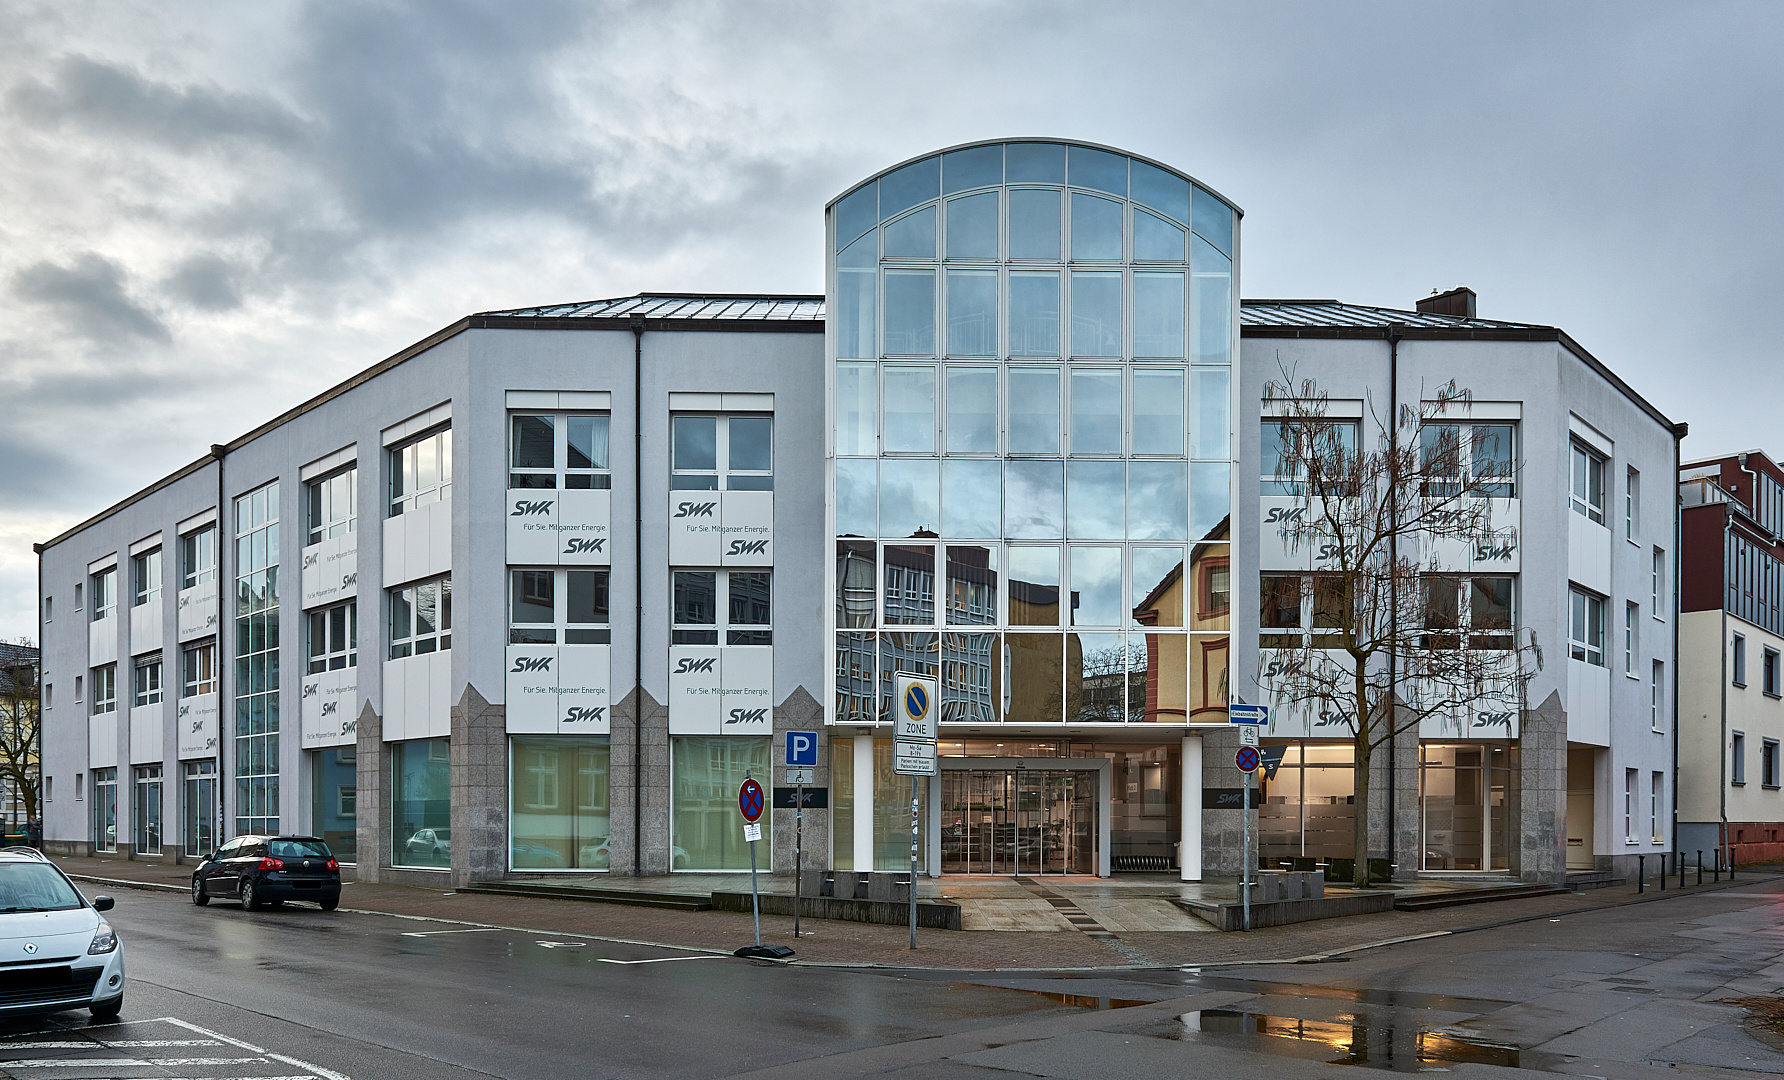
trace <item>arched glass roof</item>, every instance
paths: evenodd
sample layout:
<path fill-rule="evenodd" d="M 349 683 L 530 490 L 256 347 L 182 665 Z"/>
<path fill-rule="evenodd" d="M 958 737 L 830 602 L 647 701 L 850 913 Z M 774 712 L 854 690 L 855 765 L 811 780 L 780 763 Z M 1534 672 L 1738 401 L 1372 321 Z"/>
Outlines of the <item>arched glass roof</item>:
<path fill-rule="evenodd" d="M 1114 195 L 1146 207 L 1191 229 L 1231 258 L 1238 207 L 1185 174 L 1147 159 L 1109 148 L 1076 142 L 1022 139 L 969 144 L 933 153 L 891 167 L 851 188 L 826 206 L 836 222 L 833 251 L 840 251 L 871 228 L 921 204 L 977 188 L 1025 184 L 1056 185 Z"/>

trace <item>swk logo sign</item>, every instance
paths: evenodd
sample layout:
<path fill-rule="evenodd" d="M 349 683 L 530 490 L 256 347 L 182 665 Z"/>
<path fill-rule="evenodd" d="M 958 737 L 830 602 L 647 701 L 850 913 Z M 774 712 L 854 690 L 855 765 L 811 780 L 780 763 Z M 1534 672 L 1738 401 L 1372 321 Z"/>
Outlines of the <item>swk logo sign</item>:
<path fill-rule="evenodd" d="M 727 555 L 735 556 L 744 555 L 758 555 L 765 554 L 768 543 L 768 540 L 755 540 L 751 541 L 739 540 L 732 540 Z"/>
<path fill-rule="evenodd" d="M 1325 543 L 1320 546 L 1316 554 L 1316 561 L 1330 561 L 1338 558 L 1341 551 L 1340 545 L 1333 543 Z"/>
<path fill-rule="evenodd" d="M 1477 544 L 1475 556 L 1477 561 L 1510 561 L 1515 549 L 1515 545 L 1510 543 L 1502 544 Z"/>
<path fill-rule="evenodd" d="M 1475 727 L 1479 728 L 1488 727 L 1504 728 L 1508 731 L 1511 725 L 1512 714 L 1509 710 L 1504 712 L 1477 712 Z"/>
<path fill-rule="evenodd" d="M 678 661 L 674 674 L 684 674 L 700 672 L 712 673 L 716 662 L 716 658 L 697 659 L 693 658 L 683 658 Z"/>
<path fill-rule="evenodd" d="M 337 701 L 323 703 L 320 714 L 324 718 L 335 714 L 340 703 Z"/>
<path fill-rule="evenodd" d="M 605 712 L 605 707 L 574 707 L 567 710 L 564 719 L 565 723 L 598 722 L 603 719 Z"/>
<path fill-rule="evenodd" d="M 303 556 L 303 568 L 307 570 L 315 567 L 318 563 L 319 553 L 310 553 Z"/>
<path fill-rule="evenodd" d="M 522 500 L 516 502 L 510 516 L 526 516 L 545 515 L 551 513 L 555 500 L 530 501 Z"/>
<path fill-rule="evenodd" d="M 316 696 L 319 690 L 319 683 L 308 683 L 303 686 L 301 696 L 305 698 Z"/>
<path fill-rule="evenodd" d="M 343 575 L 341 584 L 343 589 L 355 586 L 357 581 L 357 573 Z"/>
<path fill-rule="evenodd" d="M 357 719 L 350 719 L 342 722 L 341 729 L 342 734 L 352 734 L 356 733 L 357 727 Z"/>
<path fill-rule="evenodd" d="M 534 672 L 549 672 L 553 657 L 517 657 L 513 666 L 510 670 L 513 673 Z"/>
<path fill-rule="evenodd" d="M 190 715 L 190 706 L 182 705 L 178 709 L 178 718 L 183 721 Z"/>
<path fill-rule="evenodd" d="M 599 553 L 604 551 L 605 538 L 570 538 L 563 554 Z"/>
<path fill-rule="evenodd" d="M 1268 512 L 1265 519 L 1266 523 L 1275 523 L 1282 524 L 1303 522 L 1307 507 L 1292 508 L 1282 507 L 1273 507 Z"/>
<path fill-rule="evenodd" d="M 745 710 L 741 709 L 731 709 L 726 724 L 753 724 L 763 722 L 766 714 L 766 709 Z"/>
<path fill-rule="evenodd" d="M 694 503 L 685 501 L 679 504 L 674 517 L 678 519 L 698 517 L 712 517 L 716 506 L 716 502 Z"/>

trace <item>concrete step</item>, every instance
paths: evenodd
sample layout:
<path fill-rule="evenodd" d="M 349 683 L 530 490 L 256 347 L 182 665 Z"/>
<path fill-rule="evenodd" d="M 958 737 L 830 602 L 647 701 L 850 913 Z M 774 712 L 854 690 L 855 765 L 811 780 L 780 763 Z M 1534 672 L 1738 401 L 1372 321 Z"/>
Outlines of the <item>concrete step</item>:
<path fill-rule="evenodd" d="M 1415 911 L 1567 893 L 1571 889 L 1555 885 L 1523 885 L 1472 889 L 1432 894 L 1398 896 L 1393 905 L 1396 910 Z"/>
<path fill-rule="evenodd" d="M 561 885 L 545 883 L 496 881 L 471 883 L 460 888 L 460 892 L 538 897 L 697 911 L 711 910 L 713 906 L 710 895 L 611 889 L 577 885 Z"/>
<path fill-rule="evenodd" d="M 1566 878 L 1566 888 L 1575 891 L 1622 886 L 1627 883 L 1627 879 L 1608 872 L 1576 871 L 1568 874 Z"/>

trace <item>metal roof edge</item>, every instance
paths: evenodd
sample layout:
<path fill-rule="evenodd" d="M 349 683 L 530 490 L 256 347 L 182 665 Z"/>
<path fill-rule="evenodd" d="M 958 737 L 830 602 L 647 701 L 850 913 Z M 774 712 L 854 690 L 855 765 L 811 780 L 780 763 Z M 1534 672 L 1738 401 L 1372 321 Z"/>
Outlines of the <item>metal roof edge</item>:
<path fill-rule="evenodd" d="M 657 332 L 812 333 L 823 334 L 826 324 L 824 318 L 771 320 L 763 319 L 692 319 L 644 317 L 643 322 L 645 330 Z M 526 330 L 631 331 L 631 315 L 605 316 L 532 316 L 503 313 L 489 313 L 468 318 L 471 329 Z"/>
<path fill-rule="evenodd" d="M 517 312 L 562 307 L 572 307 L 629 300 L 661 299 L 712 300 L 749 300 L 822 302 L 827 298 L 822 294 L 742 293 L 706 292 L 642 291 L 628 296 L 599 298 L 530 305 L 516 308 L 496 309 L 473 313 L 472 317 L 499 315 L 513 315 Z"/>

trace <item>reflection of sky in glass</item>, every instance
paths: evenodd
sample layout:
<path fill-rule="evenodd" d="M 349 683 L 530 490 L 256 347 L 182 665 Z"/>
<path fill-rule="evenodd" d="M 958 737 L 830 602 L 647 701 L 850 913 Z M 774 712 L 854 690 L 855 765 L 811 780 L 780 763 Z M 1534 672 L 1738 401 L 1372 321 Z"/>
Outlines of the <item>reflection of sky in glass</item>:
<path fill-rule="evenodd" d="M 835 491 L 836 511 L 836 529 L 839 535 L 872 536 L 878 535 L 877 514 L 877 486 L 876 479 L 878 460 L 871 459 L 837 459 Z"/>
<path fill-rule="evenodd" d="M 1060 452 L 1060 369 L 1056 367 L 1033 368 L 1012 367 L 1009 372 L 1009 452 L 1013 454 L 1056 454 Z"/>
<path fill-rule="evenodd" d="M 888 452 L 931 453 L 935 445 L 935 370 L 932 365 L 914 366 L 890 365 L 884 368 L 884 384 L 886 421 L 885 448 Z"/>
<path fill-rule="evenodd" d="M 964 149 L 943 155 L 942 162 L 943 193 L 948 194 L 977 187 L 998 185 L 1003 182 L 1004 168 L 1004 146 L 990 145 Z"/>
<path fill-rule="evenodd" d="M 993 367 L 969 367 L 949 364 L 945 369 L 946 389 L 946 450 L 951 453 L 995 453 L 997 449 L 997 369 Z"/>
<path fill-rule="evenodd" d="M 1033 461 L 1011 460 L 1006 463 L 1007 502 L 1006 535 L 1012 538 L 1057 539 L 1063 536 L 1063 470 L 1061 461 Z"/>
<path fill-rule="evenodd" d="M 889 537 L 909 536 L 920 530 L 934 531 L 939 524 L 937 460 L 885 459 L 881 461 L 880 519 L 881 535 Z"/>
<path fill-rule="evenodd" d="M 946 205 L 946 255 L 950 258 L 971 258 L 996 259 L 998 255 L 998 226 L 999 196 L 997 192 L 986 192 L 949 201 Z"/>
<path fill-rule="evenodd" d="M 1207 536 L 1230 512 L 1231 465 L 1227 463 L 1198 463 L 1191 464 L 1193 502 L 1191 520 L 1191 534 L 1198 539 Z"/>
<path fill-rule="evenodd" d="M 1074 455 L 1089 454 L 1120 454 L 1122 433 L 1121 410 L 1122 401 L 1120 369 L 1091 369 L 1074 367 L 1071 372 L 1071 451 Z"/>
<path fill-rule="evenodd" d="M 1158 369 L 1136 368 L 1133 373 L 1133 412 L 1132 449 L 1135 454 L 1158 454 L 1181 455 L 1183 448 L 1183 373 L 1181 369 Z"/>
<path fill-rule="evenodd" d="M 935 295 L 934 270 L 888 270 L 885 277 L 885 349 L 894 354 L 933 355 L 935 340 Z"/>
<path fill-rule="evenodd" d="M 1073 192 L 1071 201 L 1072 235 L 1071 257 L 1075 260 L 1120 260 L 1123 256 L 1122 204 L 1111 200 Z"/>
<path fill-rule="evenodd" d="M 929 157 L 896 170 L 879 179 L 880 192 L 879 209 L 881 220 L 893 217 L 911 207 L 939 197 L 940 160 L 936 157 Z"/>
<path fill-rule="evenodd" d="M 853 364 L 839 363 L 836 367 L 836 454 L 841 455 L 871 455 L 877 452 L 877 390 L 875 385 L 876 369 L 874 364 Z"/>
<path fill-rule="evenodd" d="M 1061 253 L 1061 193 L 1056 190 L 1017 189 L 1010 192 L 1009 232 L 1010 236 L 1010 258 L 1015 259 L 1059 260 Z"/>
<path fill-rule="evenodd" d="M 1185 489 L 1185 466 L 1182 462 L 1160 461 L 1134 461 L 1129 464 L 1128 508 L 1129 512 L 1128 534 L 1131 539 L 1185 539 L 1185 520 L 1187 516 L 1187 495 Z"/>
<path fill-rule="evenodd" d="M 1118 272 L 1087 272 L 1073 271 L 1072 276 L 1072 352 L 1074 356 L 1112 357 L 1121 355 L 1122 331 L 1122 275 Z"/>
<path fill-rule="evenodd" d="M 1121 570 L 1121 549 L 1114 547 L 1075 547 L 1070 550 L 1070 588 L 1072 600 L 1071 624 L 1077 626 L 1118 626 L 1122 624 Z"/>
<path fill-rule="evenodd" d="M 1190 185 L 1185 180 L 1157 167 L 1136 159 L 1130 162 L 1131 182 L 1130 196 L 1134 201 L 1158 210 L 1183 223 L 1190 223 Z"/>
<path fill-rule="evenodd" d="M 1069 147 L 1069 181 L 1073 187 L 1090 188 L 1123 197 L 1127 196 L 1127 158 L 1123 155 L 1087 147 L 1073 145 Z"/>
<path fill-rule="evenodd" d="M 934 258 L 935 251 L 936 210 L 932 205 L 885 226 L 882 231 L 885 258 Z"/>
<path fill-rule="evenodd" d="M 1060 353 L 1060 288 L 1058 271 L 1011 271 L 1008 285 L 1010 355 L 1021 357 L 1058 357 Z"/>
<path fill-rule="evenodd" d="M 995 538 L 1000 536 L 1001 464 L 998 460 L 973 459 L 943 459 L 942 535 L 953 537 Z"/>
<path fill-rule="evenodd" d="M 1134 260 L 1139 261 L 1158 261 L 1181 262 L 1185 260 L 1186 246 L 1186 233 L 1176 226 L 1144 211 L 1136 209 L 1133 214 L 1134 248 Z"/>
<path fill-rule="evenodd" d="M 1067 469 L 1067 483 L 1068 537 L 1076 539 L 1121 539 L 1124 535 L 1123 495 L 1125 465 L 1120 461 L 1071 461 Z"/>
<path fill-rule="evenodd" d="M 1230 435 L 1231 421 L 1230 370 L 1224 367 L 1192 368 L 1192 400 L 1194 411 L 1194 422 L 1191 426 L 1192 447 L 1190 456 L 1197 458 L 1230 458 Z M 1280 456 L 1280 446 L 1268 446 L 1266 450 L 1264 473 L 1272 475 Z M 1273 432 L 1277 430 L 1273 425 L 1263 425 Z"/>
<path fill-rule="evenodd" d="M 998 277 L 995 270 L 948 270 L 947 275 L 947 351 L 949 355 L 970 356 L 988 356 L 997 352 L 997 311 Z"/>
<path fill-rule="evenodd" d="M 1180 273 L 1135 273 L 1134 278 L 1134 349 L 1134 356 L 1180 358 L 1184 355 L 1184 333 L 1185 305 L 1184 276 Z"/>

